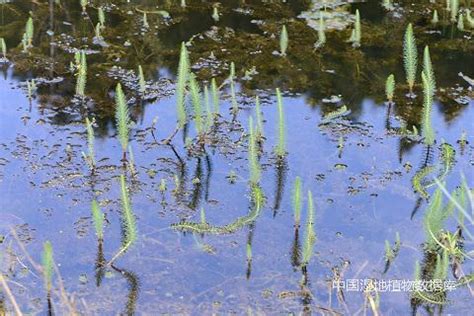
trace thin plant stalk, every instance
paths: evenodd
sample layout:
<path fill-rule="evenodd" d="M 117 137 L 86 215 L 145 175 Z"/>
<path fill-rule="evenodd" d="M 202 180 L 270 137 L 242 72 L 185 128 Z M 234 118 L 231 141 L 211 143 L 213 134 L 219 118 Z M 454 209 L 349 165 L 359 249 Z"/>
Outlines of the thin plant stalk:
<path fill-rule="evenodd" d="M 277 88 L 276 91 L 277 100 L 278 112 L 278 143 L 275 150 L 276 154 L 279 158 L 283 158 L 286 154 L 285 135 L 285 123 L 284 116 L 283 103 L 281 93 L 279 88 Z"/>

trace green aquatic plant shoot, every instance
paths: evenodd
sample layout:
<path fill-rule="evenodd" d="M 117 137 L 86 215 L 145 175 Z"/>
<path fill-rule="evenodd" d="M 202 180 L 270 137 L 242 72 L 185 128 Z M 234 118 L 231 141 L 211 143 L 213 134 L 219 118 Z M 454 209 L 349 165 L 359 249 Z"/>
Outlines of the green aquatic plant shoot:
<path fill-rule="evenodd" d="M 133 176 L 137 175 L 137 171 L 135 167 L 135 161 L 133 152 L 132 147 L 130 144 L 128 147 L 128 151 L 129 157 L 128 166 L 130 170 L 131 175 Z"/>
<path fill-rule="evenodd" d="M 122 249 L 126 250 L 136 241 L 137 237 L 137 232 L 135 214 L 134 216 L 126 184 L 125 175 L 120 175 L 121 193 L 122 215 L 122 223 L 124 231 L 124 236 L 122 243 Z"/>
<path fill-rule="evenodd" d="M 255 104 L 256 122 L 256 139 L 259 144 L 263 143 L 264 136 L 263 119 L 261 109 L 259 96 L 256 96 Z"/>
<path fill-rule="evenodd" d="M 451 22 L 453 22 L 453 23 L 457 21 L 458 13 L 460 13 L 459 9 L 459 0 L 451 0 L 450 10 L 451 14 Z M 460 15 L 462 14 L 458 14 Z"/>
<path fill-rule="evenodd" d="M 283 158 L 286 154 L 285 133 L 285 123 L 282 96 L 279 88 L 276 88 L 276 92 L 278 111 L 278 143 L 275 150 L 276 155 L 280 158 Z"/>
<path fill-rule="evenodd" d="M 429 198 L 429 194 L 426 190 L 426 186 L 427 185 L 423 184 L 423 180 L 430 174 L 435 171 L 435 167 L 433 166 L 426 166 L 420 170 L 413 176 L 412 180 L 412 184 L 414 191 L 418 193 L 421 197 L 427 199 Z"/>
<path fill-rule="evenodd" d="M 314 244 L 316 240 L 316 235 L 314 231 L 314 212 L 313 197 L 311 191 L 308 191 L 308 212 L 306 226 L 305 238 L 304 242 L 302 255 L 302 259 L 301 263 L 303 267 L 306 267 L 309 263 L 312 257 Z"/>
<path fill-rule="evenodd" d="M 142 20 L 143 26 L 144 29 L 148 29 L 149 27 L 149 25 L 147 17 L 147 13 L 145 12 L 143 12 L 143 16 Z"/>
<path fill-rule="evenodd" d="M 101 24 L 99 23 L 97 23 L 95 29 L 95 36 L 97 40 L 103 40 L 103 38 L 101 34 Z"/>
<path fill-rule="evenodd" d="M 236 97 L 235 86 L 234 80 L 235 76 L 235 66 L 234 62 L 231 62 L 230 67 L 230 73 L 229 77 L 230 85 L 231 98 L 232 108 L 232 112 L 235 116 L 237 114 L 238 110 L 238 105 Z"/>
<path fill-rule="evenodd" d="M 393 246 L 392 248 L 392 246 L 388 240 L 385 240 L 385 262 L 386 266 L 384 272 L 387 272 L 392 262 L 394 261 L 398 254 L 400 250 L 401 245 L 400 236 L 398 232 L 396 232 L 395 242 Z"/>
<path fill-rule="evenodd" d="M 211 109 L 211 105 L 209 97 L 209 89 L 207 85 L 205 85 L 204 88 L 204 95 L 206 110 L 206 120 L 205 127 L 204 125 L 205 131 L 203 132 L 207 133 L 210 132 L 213 125 L 214 120 L 213 118 L 215 117 L 213 112 Z"/>
<path fill-rule="evenodd" d="M 464 23 L 464 15 L 460 13 L 458 18 L 457 29 L 461 31 L 464 31 L 465 30 Z"/>
<path fill-rule="evenodd" d="M 88 0 L 80 0 L 80 4 L 82 9 L 82 12 L 85 13 L 87 8 L 88 2 Z"/>
<path fill-rule="evenodd" d="M 185 43 L 182 42 L 179 62 L 177 79 L 176 92 L 177 106 L 178 127 L 183 128 L 187 121 L 187 117 L 185 104 L 186 92 L 186 85 L 188 80 L 190 64 L 189 63 L 189 58 Z"/>
<path fill-rule="evenodd" d="M 413 27 L 410 22 L 407 27 L 404 38 L 403 52 L 404 60 L 404 65 L 406 76 L 406 80 L 409 86 L 410 93 L 412 96 L 415 82 L 416 75 L 417 69 L 417 50 L 415 37 L 413 31 Z"/>
<path fill-rule="evenodd" d="M 429 92 L 432 96 L 434 95 L 436 86 L 436 82 L 432 64 L 430 54 L 429 47 L 425 45 L 423 56 L 423 73 L 424 73 L 429 84 L 430 91 Z"/>
<path fill-rule="evenodd" d="M 434 88 L 429 80 L 422 70 L 422 78 L 424 95 L 423 110 L 422 127 L 422 131 L 424 138 L 424 143 L 428 146 L 433 145 L 435 136 L 432 126 L 431 113 L 432 112 L 433 94 Z"/>
<path fill-rule="evenodd" d="M 251 116 L 249 119 L 249 145 L 248 150 L 250 169 L 250 182 L 252 186 L 258 185 L 261 177 L 261 173 L 260 166 L 258 159 L 258 151 L 256 137 L 254 129 L 253 120 Z"/>
<path fill-rule="evenodd" d="M 203 118 L 201 98 L 201 94 L 200 90 L 199 85 L 194 75 L 195 74 L 190 73 L 189 76 L 189 82 L 192 104 L 193 104 L 194 116 L 195 125 L 196 131 L 198 135 L 202 135 L 204 131 L 203 126 Z"/>
<path fill-rule="evenodd" d="M 128 106 L 126 101 L 125 96 L 120 83 L 118 83 L 116 87 L 115 96 L 116 109 L 115 112 L 115 118 L 117 126 L 119 140 L 122 148 L 123 156 L 123 160 L 126 161 L 126 154 L 128 146 L 129 138 L 129 130 L 131 121 Z"/>
<path fill-rule="evenodd" d="M 94 147 L 95 137 L 93 127 L 94 121 L 91 122 L 87 116 L 85 122 L 87 134 L 87 140 L 88 152 L 87 154 L 83 153 L 84 158 L 89 166 L 90 170 L 95 170 L 96 165 L 95 152 Z"/>
<path fill-rule="evenodd" d="M 316 49 L 317 48 L 323 47 L 326 42 L 325 25 L 323 15 L 321 11 L 320 13 L 319 23 L 318 34 L 318 40 L 315 45 Z"/>
<path fill-rule="evenodd" d="M 360 47 L 361 45 L 361 23 L 359 10 L 358 9 L 356 10 L 355 19 L 354 28 L 351 33 L 351 38 L 350 36 L 349 42 L 351 42 L 354 48 L 355 47 Z"/>
<path fill-rule="evenodd" d="M 438 188 L 434 193 L 431 199 L 427 209 L 425 215 L 423 223 L 427 238 L 426 247 L 433 250 L 436 245 L 435 239 L 437 239 L 440 232 L 443 226 L 444 222 L 450 214 L 446 212 L 443 206 L 443 202 L 442 191 Z"/>
<path fill-rule="evenodd" d="M 219 15 L 217 6 L 214 6 L 213 9 L 212 17 L 215 22 L 218 22 L 219 20 Z"/>
<path fill-rule="evenodd" d="M 120 256 L 124 253 L 136 242 L 137 238 L 137 234 L 136 219 L 132 209 L 126 182 L 124 174 L 120 175 L 121 197 L 121 207 L 122 205 L 121 214 L 122 238 L 122 244 L 120 249 L 113 257 L 108 263 L 109 266 Z"/>
<path fill-rule="evenodd" d="M 27 43 L 26 43 L 28 47 L 32 47 L 34 45 L 32 44 L 34 33 L 34 26 L 32 17 L 29 17 L 29 18 L 27 21 L 25 29 L 25 38 Z"/>
<path fill-rule="evenodd" d="M 441 144 L 440 152 L 441 152 L 440 158 L 442 166 L 442 172 L 440 176 L 438 177 L 438 181 L 440 181 L 451 171 L 455 164 L 455 152 L 456 154 L 454 147 L 448 143 L 445 142 Z"/>
<path fill-rule="evenodd" d="M 410 94 L 413 94 L 413 88 L 415 84 L 416 70 L 418 65 L 418 61 L 415 36 L 413 33 L 413 26 L 410 22 L 407 27 L 403 43 L 403 58 L 405 69 L 406 78 L 408 85 L 410 89 Z"/>
<path fill-rule="evenodd" d="M 96 200 L 94 199 L 91 204 L 92 219 L 93 219 L 94 226 L 97 238 L 102 241 L 104 237 L 103 227 L 104 219 L 104 215 L 101 210 Z"/>
<path fill-rule="evenodd" d="M 87 78 L 87 66 L 86 55 L 84 51 L 79 52 L 79 63 L 77 63 L 77 75 L 76 73 L 77 78 L 76 85 L 76 95 L 78 96 L 83 100 L 85 97 L 85 89 Z"/>
<path fill-rule="evenodd" d="M 297 229 L 300 225 L 301 219 L 302 199 L 302 193 L 301 195 L 302 190 L 301 177 L 297 176 L 294 183 L 293 194 L 293 206 L 294 214 L 295 226 Z"/>
<path fill-rule="evenodd" d="M 286 54 L 288 46 L 289 39 L 288 38 L 288 33 L 285 25 L 283 25 L 281 30 L 280 37 L 280 53 L 282 56 L 286 56 Z"/>
<path fill-rule="evenodd" d="M 98 10 L 98 16 L 99 22 L 102 28 L 105 28 L 105 15 L 104 11 L 102 7 L 99 7 Z"/>
<path fill-rule="evenodd" d="M 6 42 L 5 41 L 3 37 L 1 38 L 0 39 L 0 44 L 3 57 L 6 58 L 7 50 Z"/>
<path fill-rule="evenodd" d="M 220 111 L 219 100 L 219 92 L 215 78 L 212 78 L 211 81 L 211 92 L 213 107 L 213 111 L 215 116 L 219 115 Z"/>
<path fill-rule="evenodd" d="M 431 22 L 434 26 L 435 25 L 439 23 L 439 18 L 438 11 L 435 9 L 433 13 L 433 18 L 432 16 Z"/>
<path fill-rule="evenodd" d="M 392 102 L 393 100 L 395 88 L 395 78 L 393 74 L 390 74 L 387 79 L 386 81 L 385 88 L 386 96 L 389 102 Z"/>
<path fill-rule="evenodd" d="M 42 262 L 42 267 L 45 285 L 47 292 L 50 292 L 52 288 L 52 279 L 54 267 L 53 250 L 50 241 L 46 241 L 43 245 Z"/>
<path fill-rule="evenodd" d="M 146 81 L 144 77 L 143 70 L 141 65 L 139 65 L 138 68 L 138 75 L 139 91 L 142 96 L 143 96 L 146 90 Z"/>

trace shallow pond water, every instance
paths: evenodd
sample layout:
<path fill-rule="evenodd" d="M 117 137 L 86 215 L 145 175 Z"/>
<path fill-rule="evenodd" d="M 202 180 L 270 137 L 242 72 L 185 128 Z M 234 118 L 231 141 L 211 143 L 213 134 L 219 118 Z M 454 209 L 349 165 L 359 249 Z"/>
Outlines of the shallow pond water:
<path fill-rule="evenodd" d="M 0 269 L 23 313 L 143 314 L 278 314 L 282 313 L 347 314 L 377 313 L 392 314 L 470 313 L 472 306 L 473 240 L 465 236 L 461 269 L 465 279 L 450 270 L 445 279 L 464 284 L 442 294 L 443 300 L 435 301 L 404 291 L 348 287 L 350 282 L 414 280 L 417 260 L 425 274 L 433 267 L 433 254 L 426 251 L 427 234 L 423 222 L 436 185 L 426 176 L 428 200 L 413 189 L 413 180 L 427 165 L 442 171 L 440 177 L 450 191 L 460 185 L 463 176 L 471 189 L 473 185 L 474 104 L 472 86 L 474 55 L 473 31 L 459 31 L 441 5 L 398 1 L 393 11 L 385 11 L 378 0 L 351 4 L 328 0 L 327 25 L 339 25 L 340 14 L 351 21 L 357 8 L 362 18 L 362 47 L 354 49 L 347 41 L 352 23 L 341 30 L 327 30 L 327 45 L 315 51 L 317 35 L 311 13 L 319 10 L 318 1 L 227 1 L 217 4 L 204 1 L 187 1 L 186 9 L 169 1 L 133 1 L 127 4 L 114 1 L 93 1 L 82 14 L 79 2 L 15 1 L 1 5 L 1 34 L 9 48 L 0 77 Z M 173 134 L 177 122 L 175 87 L 181 41 L 187 41 L 192 70 L 202 85 L 215 77 L 220 87 L 220 113 L 213 131 L 206 136 L 204 151 L 199 145 L 193 121 L 165 144 L 161 141 Z M 431 115 L 436 143 L 426 147 L 422 131 L 423 93 L 418 72 L 414 98 L 408 97 L 403 64 L 403 36 L 407 23 L 413 22 L 420 55 L 425 44 L 430 46 L 437 87 Z M 229 233 L 178 230 L 175 224 L 204 221 L 219 228 L 251 213 L 255 207 L 249 185 L 248 138 L 249 117 L 255 118 L 255 95 L 260 96 L 264 135 L 259 162 L 263 171 L 259 185 L 266 198 L 257 217 Z M 135 172 L 124 166 L 115 121 L 114 87 L 119 81 L 123 85 L 133 123 L 129 137 Z M 111 264 L 109 262 L 123 245 L 120 177 L 125 176 L 137 228 L 137 241 Z M 302 267 L 300 256 L 305 243 L 308 189 L 314 194 L 316 239 L 309 264 Z M 88 69 L 85 100 L 74 97 L 76 77 L 69 69 L 76 50 L 86 50 Z M 287 156 L 282 160 L 275 157 L 279 116 L 274 88 L 282 89 Z M 52 291 L 46 291 L 41 265 L 43 245 L 47 240 L 52 243 L 55 267 Z M 88 151 L 85 117 L 94 118 L 96 170 L 92 173 L 81 154 Z M 295 178 L 301 177 L 304 195 L 301 228 L 295 229 L 292 195 Z M 91 214 L 91 201 L 96 199 L 105 215 L 103 241 L 97 240 Z M 33 47 L 24 53 L 19 43 L 30 11 L 34 21 Z M 99 6 L 104 8 L 106 19 L 102 42 L 93 41 Z M 397 83 L 394 103 L 385 102 L 385 79 L 393 72 Z M 286 24 L 290 38 L 286 57 L 278 55 L 281 25 Z M 386 266 L 386 241 L 393 245 L 398 232 L 401 242 L 395 258 Z M 142 64 L 147 82 L 145 95 L 139 96 L 136 71 Z M 229 78 L 230 62 L 235 62 L 237 98 L 232 99 Z M 12 313 L 10 295 L 0 295 L 0 309 Z M 454 158 L 447 163 L 442 157 L 447 143 L 455 150 Z M 446 231 L 456 232 L 457 223 L 453 215 L 443 224 Z M 440 11 L 439 25 L 429 23 L 434 7 Z M 218 5 L 219 21 L 212 19 L 213 5 Z M 34 78 L 37 88 L 29 92 L 26 84 Z M 348 108 L 339 116 L 332 115 L 344 105 Z M 231 110 L 235 101 L 240 108 L 235 116 Z M 337 290 L 338 281 L 344 282 L 345 289 Z M 470 1 L 460 1 L 464 10 Z M 168 18 L 156 10 L 167 10 Z M 464 230 L 473 230 L 468 221 Z M 146 27 L 143 11 L 148 11 Z M 454 256 L 449 265 L 455 270 Z"/>

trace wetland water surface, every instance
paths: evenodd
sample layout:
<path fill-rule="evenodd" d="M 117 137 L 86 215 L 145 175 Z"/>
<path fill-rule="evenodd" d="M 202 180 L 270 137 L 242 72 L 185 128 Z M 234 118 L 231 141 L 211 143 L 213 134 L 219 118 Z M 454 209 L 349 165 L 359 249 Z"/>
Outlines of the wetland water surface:
<path fill-rule="evenodd" d="M 3 281 L 0 294 L 0 313 L 55 314 L 268 314 L 395 314 L 472 313 L 474 293 L 470 286 L 474 270 L 472 206 L 474 123 L 473 79 L 474 75 L 474 28 L 467 18 L 472 1 L 460 1 L 460 12 L 453 22 L 443 3 L 399 1 L 386 11 L 377 0 L 350 4 L 342 1 L 302 1 L 225 1 L 221 3 L 188 0 L 183 8 L 178 1 L 91 1 L 82 9 L 79 1 L 2 1 L 0 33 L 7 46 L 0 74 L 0 264 Z M 186 42 L 191 71 L 202 91 L 200 119 L 191 78 L 185 85 L 187 124 L 175 134 L 180 90 L 177 77 L 181 43 Z M 405 81 L 403 38 L 408 24 L 413 23 L 419 59 L 413 98 Z M 129 149 L 124 161 L 116 119 L 116 84 L 122 85 L 130 116 Z M 424 46 L 429 44 L 437 89 L 428 116 L 421 76 Z M 362 34 L 359 48 L 348 42 L 358 9 L 360 13 Z M 86 117 L 93 121 L 95 168 L 90 167 Z M 301 178 L 301 225 L 295 225 L 295 180 Z M 385 80 L 392 72 L 395 76 L 395 94 L 392 103 L 385 97 Z M 22 46 L 22 35 L 30 15 L 34 24 L 30 45 Z M 317 48 L 320 11 L 324 12 L 326 43 Z M 441 282 L 442 288 L 408 288 L 413 281 Z M 289 35 L 286 56 L 281 55 L 280 35 L 284 24 Z M 250 118 L 264 127 L 255 140 L 249 133 Z M 94 226 L 92 201 L 97 201 L 104 221 Z M 76 87 L 83 69 L 87 69 L 84 97 Z M 210 87 L 212 77 L 218 85 L 218 114 Z M 283 125 L 277 104 L 276 87 L 282 91 Z M 53 269 L 47 262 L 47 240 L 53 248 Z M 285 156 L 275 155 L 283 131 Z M 146 83 L 140 92 L 138 66 L 142 67 Z M 308 190 L 313 194 L 314 218 L 310 219 Z M 255 97 L 259 96 L 261 120 L 256 112 Z M 439 15 L 438 23 L 431 22 L 435 8 Z M 87 60 L 87 68 L 81 62 L 81 51 Z M 431 125 L 435 141 L 428 141 Z M 131 210 L 134 226 L 126 219 Z M 464 30 L 459 24 L 460 15 L 464 19 Z M 235 75 L 231 78 L 232 61 L 235 65 Z M 201 124 L 207 129 L 197 135 Z M 125 191 L 120 185 L 124 175 Z"/>

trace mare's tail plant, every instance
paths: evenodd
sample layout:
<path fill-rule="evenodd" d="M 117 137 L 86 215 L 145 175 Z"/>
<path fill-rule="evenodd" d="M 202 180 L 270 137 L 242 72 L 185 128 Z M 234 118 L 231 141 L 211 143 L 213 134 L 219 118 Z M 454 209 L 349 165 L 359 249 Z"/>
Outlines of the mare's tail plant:
<path fill-rule="evenodd" d="M 217 86 L 215 78 L 212 78 L 211 83 L 211 93 L 213 108 L 213 112 L 216 119 L 219 114 L 220 112 L 219 105 L 219 90 Z"/>
<path fill-rule="evenodd" d="M 142 18 L 143 23 L 142 21 L 143 27 L 144 29 L 148 29 L 149 27 L 149 25 L 147 17 L 147 13 L 145 12 L 143 12 L 143 20 Z"/>
<path fill-rule="evenodd" d="M 248 150 L 250 169 L 250 182 L 251 186 L 258 186 L 261 177 L 261 173 L 260 166 L 258 159 L 258 154 L 257 141 L 254 128 L 252 116 L 249 119 L 249 146 Z"/>
<path fill-rule="evenodd" d="M 263 142 L 264 138 L 263 119 L 261 110 L 260 105 L 260 101 L 258 96 L 256 96 L 255 104 L 256 120 L 256 136 L 257 142 L 261 145 Z"/>
<path fill-rule="evenodd" d="M 231 98 L 232 108 L 232 112 L 235 116 L 237 114 L 238 110 L 238 105 L 236 97 L 235 86 L 234 80 L 235 76 L 235 66 L 234 62 L 231 62 L 230 69 L 230 73 L 229 77 L 230 85 Z"/>
<path fill-rule="evenodd" d="M 203 125 L 203 119 L 201 95 L 199 85 L 193 73 L 189 73 L 189 83 L 194 113 L 195 126 L 198 136 L 202 136 L 204 131 Z"/>
<path fill-rule="evenodd" d="M 320 12 L 319 24 L 318 33 L 318 40 L 315 45 L 316 48 L 319 48 L 324 46 L 326 42 L 325 28 L 324 17 L 323 19 L 323 14 L 324 13 Z"/>
<path fill-rule="evenodd" d="M 42 263 L 42 267 L 45 285 L 45 287 L 48 293 L 50 293 L 52 288 L 53 265 L 54 265 L 53 255 L 53 251 L 51 243 L 48 241 L 46 241 L 43 246 Z"/>
<path fill-rule="evenodd" d="M 102 27 L 100 23 L 97 23 L 95 29 L 95 37 L 97 41 L 102 41 L 103 39 L 103 38 L 101 34 L 101 29 Z"/>
<path fill-rule="evenodd" d="M 215 22 L 218 22 L 219 20 L 219 15 L 217 6 L 214 6 L 213 9 L 212 17 Z"/>
<path fill-rule="evenodd" d="M 6 58 L 7 50 L 6 42 L 5 41 L 3 37 L 1 38 L 0 39 L 0 44 L 3 57 L 4 58 Z"/>
<path fill-rule="evenodd" d="M 360 47 L 361 43 L 361 27 L 360 14 L 358 8 L 356 11 L 355 17 L 355 21 L 354 28 L 351 33 L 351 38 L 350 36 L 349 42 L 351 42 L 354 48 L 355 47 Z"/>
<path fill-rule="evenodd" d="M 187 117 L 185 105 L 186 90 L 186 86 L 189 74 L 189 67 L 190 67 L 188 51 L 187 50 L 184 42 L 182 42 L 181 47 L 180 57 L 178 69 L 176 92 L 177 106 L 178 128 L 183 128 L 187 121 Z"/>
<path fill-rule="evenodd" d="M 138 68 L 138 75 L 139 91 L 142 97 L 145 93 L 146 89 L 146 81 L 144 77 L 143 70 L 141 65 L 139 65 Z"/>
<path fill-rule="evenodd" d="M 293 207 L 294 213 L 295 227 L 298 229 L 300 226 L 301 217 L 302 201 L 301 191 L 302 191 L 301 179 L 297 176 L 294 183 L 293 196 Z"/>
<path fill-rule="evenodd" d="M 27 47 L 29 48 L 33 46 L 32 41 L 33 41 L 34 31 L 34 26 L 32 17 L 28 17 L 30 18 L 28 19 L 25 27 L 25 38 Z"/>
<path fill-rule="evenodd" d="M 450 215 L 443 206 L 443 202 L 442 191 L 438 188 L 434 193 L 432 197 L 429 205 L 425 213 L 424 222 L 423 221 L 424 227 L 427 237 L 426 248 L 433 250 L 437 247 L 436 241 L 440 232 L 443 227 L 444 222 Z"/>
<path fill-rule="evenodd" d="M 86 162 L 91 170 L 94 171 L 96 166 L 95 152 L 94 147 L 95 137 L 93 128 L 94 120 L 91 122 L 87 116 L 85 122 L 87 134 L 87 142 L 88 150 L 87 154 L 83 152 L 82 153 L 83 156 Z"/>
<path fill-rule="evenodd" d="M 288 33 L 285 25 L 283 25 L 281 30 L 280 37 L 280 53 L 282 56 L 286 56 L 286 54 L 288 46 L 289 39 L 288 38 Z"/>
<path fill-rule="evenodd" d="M 29 17 L 25 26 L 25 30 L 23 34 L 21 43 L 23 48 L 22 50 L 25 54 L 28 50 L 28 49 L 32 47 L 34 45 L 32 44 L 34 33 L 34 26 L 32 17 Z"/>
<path fill-rule="evenodd" d="M 120 83 L 118 83 L 116 87 L 115 97 L 116 109 L 115 114 L 115 118 L 117 126 L 119 139 L 122 149 L 123 156 L 122 160 L 125 162 L 129 139 L 130 118 L 128 106 L 126 101 L 125 96 Z"/>
<path fill-rule="evenodd" d="M 433 13 L 433 18 L 432 16 L 431 22 L 434 26 L 435 25 L 439 23 L 439 18 L 438 11 L 435 9 Z"/>
<path fill-rule="evenodd" d="M 80 0 L 80 4 L 82 9 L 82 13 L 85 14 L 86 12 L 87 7 L 88 3 L 88 0 Z"/>
<path fill-rule="evenodd" d="M 80 97 L 83 101 L 85 97 L 85 89 L 87 77 L 87 66 L 86 55 L 84 51 L 80 51 L 79 55 L 76 54 L 75 58 L 79 60 L 76 60 L 77 72 L 76 77 L 77 75 L 76 84 L 76 95 Z"/>
<path fill-rule="evenodd" d="M 434 88 L 427 75 L 422 70 L 422 78 L 424 95 L 423 110 L 422 127 L 422 131 L 424 138 L 424 142 L 428 147 L 434 144 L 435 137 L 431 122 L 431 112 L 433 100 L 433 94 Z"/>
<path fill-rule="evenodd" d="M 279 88 L 276 88 L 277 103 L 278 109 L 278 115 L 279 119 L 278 124 L 278 143 L 275 150 L 276 155 L 281 159 L 282 157 L 283 159 L 286 154 L 285 135 L 285 125 L 284 116 L 283 103 L 281 93 Z"/>
<path fill-rule="evenodd" d="M 99 241 L 102 241 L 104 237 L 103 229 L 104 215 L 101 210 L 96 200 L 94 199 L 91 204 L 91 208 L 92 216 L 93 221 L 96 234 L 97 237 Z"/>
<path fill-rule="evenodd" d="M 109 261 L 109 265 L 113 263 L 118 257 L 129 249 L 135 242 L 137 238 L 137 232 L 135 216 L 132 209 L 127 187 L 125 177 L 123 174 L 120 176 L 121 194 L 121 202 L 122 208 L 121 212 L 122 218 L 121 220 L 122 224 L 122 244 L 121 248 L 113 258 Z"/>
<path fill-rule="evenodd" d="M 391 103 L 393 100 L 395 88 L 395 78 L 393 74 L 390 74 L 387 79 L 386 82 L 385 88 L 386 96 L 389 102 Z"/>
<path fill-rule="evenodd" d="M 99 22 L 102 28 L 105 28 L 105 15 L 104 11 L 102 7 L 99 7 L 98 10 L 98 16 Z"/>
<path fill-rule="evenodd" d="M 465 30 L 464 23 L 464 15 L 460 13 L 458 19 L 457 27 L 459 31 L 463 31 Z"/>
<path fill-rule="evenodd" d="M 308 212 L 306 226 L 306 233 L 303 248 L 302 266 L 305 271 L 306 267 L 309 263 L 311 259 L 313 252 L 313 247 L 316 240 L 316 236 L 314 230 L 314 212 L 313 197 L 311 191 L 308 191 Z"/>
<path fill-rule="evenodd" d="M 416 75 L 417 69 L 417 50 L 415 37 L 413 31 L 413 27 L 410 22 L 407 27 L 404 38 L 403 54 L 404 58 L 404 66 L 406 74 L 406 80 L 409 86 L 410 94 L 411 96 L 413 93 L 413 89 L 415 82 Z"/>
<path fill-rule="evenodd" d="M 392 246 L 388 240 L 385 240 L 385 266 L 384 273 L 386 273 L 390 267 L 390 266 L 397 256 L 400 250 L 401 244 L 400 240 L 400 236 L 398 232 L 396 232 L 396 237 L 394 245 Z"/>
<path fill-rule="evenodd" d="M 204 126 L 204 133 L 208 133 L 211 130 L 213 122 L 213 114 L 211 110 L 211 108 L 209 96 L 209 89 L 208 85 L 204 85 L 204 105 L 206 109 L 205 112 L 206 120 Z"/>
<path fill-rule="evenodd" d="M 423 71 L 429 83 L 429 88 L 432 89 L 428 92 L 433 96 L 434 95 L 436 86 L 436 82 L 435 78 L 432 64 L 430 54 L 429 47 L 425 45 L 423 56 Z"/>
<path fill-rule="evenodd" d="M 453 22 L 453 23 L 457 21 L 458 13 L 460 13 L 459 10 L 459 0 L 451 0 L 451 4 L 450 8 L 451 12 L 451 22 Z M 458 14 L 461 16 L 462 16 L 462 14 Z"/>
<path fill-rule="evenodd" d="M 130 146 L 129 144 L 128 149 L 129 158 L 128 165 L 130 170 L 130 174 L 133 176 L 137 175 L 137 171 L 135 167 L 135 161 L 133 152 L 131 144 Z"/>

